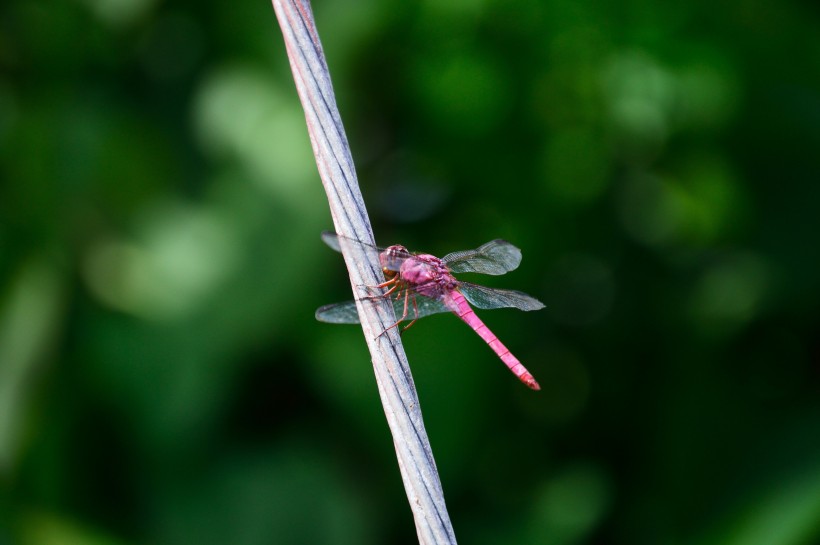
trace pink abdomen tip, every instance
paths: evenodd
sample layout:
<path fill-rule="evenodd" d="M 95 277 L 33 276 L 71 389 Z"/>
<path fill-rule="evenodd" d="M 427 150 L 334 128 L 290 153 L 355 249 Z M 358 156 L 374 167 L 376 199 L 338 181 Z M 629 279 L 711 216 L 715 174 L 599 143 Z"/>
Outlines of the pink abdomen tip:
<path fill-rule="evenodd" d="M 531 374 L 527 373 L 519 377 L 520 381 L 533 390 L 538 391 L 541 389 L 538 383 Z"/>

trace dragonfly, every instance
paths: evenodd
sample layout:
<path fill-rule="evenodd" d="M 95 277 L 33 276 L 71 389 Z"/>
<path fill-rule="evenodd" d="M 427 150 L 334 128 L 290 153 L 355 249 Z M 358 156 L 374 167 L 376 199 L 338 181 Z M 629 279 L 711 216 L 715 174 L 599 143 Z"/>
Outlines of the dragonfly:
<path fill-rule="evenodd" d="M 516 377 L 532 390 L 540 390 L 540 386 L 533 376 L 476 315 L 471 305 L 481 309 L 510 308 L 531 311 L 544 308 L 544 304 L 532 297 L 519 291 L 491 288 L 457 280 L 453 273 L 476 273 L 492 275 L 501 275 L 518 268 L 522 257 L 520 249 L 501 239 L 491 241 L 473 250 L 454 252 L 439 258 L 429 254 L 411 253 L 402 245 L 379 248 L 328 231 L 322 233 L 322 240 L 334 250 L 341 252 L 340 238 L 344 238 L 346 243 L 357 244 L 379 252 L 379 262 L 386 280 L 374 287 L 387 290 L 371 298 L 385 297 L 392 301 L 398 321 L 383 332 L 398 326 L 412 314 L 412 319 L 402 330 L 406 330 L 420 318 L 438 313 L 452 312 L 474 330 L 489 346 Z M 316 312 L 317 321 L 338 324 L 359 324 L 359 315 L 354 301 L 321 306 Z"/>

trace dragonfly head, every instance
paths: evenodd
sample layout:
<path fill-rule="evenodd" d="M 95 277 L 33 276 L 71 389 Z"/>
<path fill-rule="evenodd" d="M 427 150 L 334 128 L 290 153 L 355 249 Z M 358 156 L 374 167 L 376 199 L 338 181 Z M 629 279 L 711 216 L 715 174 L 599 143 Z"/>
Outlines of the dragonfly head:
<path fill-rule="evenodd" d="M 405 247 L 400 245 L 394 245 L 385 249 L 380 255 L 380 262 L 384 274 L 387 279 L 391 279 L 396 276 L 401 268 L 402 263 L 406 260 L 409 255 L 409 253 Z"/>

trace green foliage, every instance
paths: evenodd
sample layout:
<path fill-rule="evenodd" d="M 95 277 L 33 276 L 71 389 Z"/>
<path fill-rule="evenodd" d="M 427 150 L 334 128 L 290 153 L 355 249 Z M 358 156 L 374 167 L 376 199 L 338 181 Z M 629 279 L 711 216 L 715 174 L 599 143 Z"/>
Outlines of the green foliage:
<path fill-rule="evenodd" d="M 804 545 L 820 541 L 820 243 L 820 158 L 820 13 L 809 3 L 792 0 L 606 4 L 569 1 L 317 2 L 314 8 L 377 239 L 441 255 L 502 237 L 523 248 L 522 268 L 486 284 L 523 290 L 546 302 L 547 310 L 528 314 L 502 310 L 480 314 L 544 386 L 539 394 L 522 387 L 463 323 L 446 314 L 425 319 L 403 335 L 457 535 L 465 543 Z M 322 245 L 318 233 L 332 226 L 273 11 L 268 3 L 6 0 L 0 11 L 0 544 L 414 543 L 415 533 L 360 329 L 314 322 L 315 307 L 351 297 L 340 257 Z"/>

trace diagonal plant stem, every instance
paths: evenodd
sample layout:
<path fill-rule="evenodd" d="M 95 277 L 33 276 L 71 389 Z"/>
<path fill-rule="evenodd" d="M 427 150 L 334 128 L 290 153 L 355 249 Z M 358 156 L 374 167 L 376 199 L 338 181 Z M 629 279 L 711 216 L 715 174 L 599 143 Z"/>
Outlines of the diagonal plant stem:
<path fill-rule="evenodd" d="M 446 507 L 438 474 L 424 425 L 416 391 L 397 328 L 382 333 L 397 320 L 388 299 L 363 298 L 369 295 L 365 286 L 374 286 L 384 281 L 377 255 L 360 245 L 346 243 L 346 238 L 340 238 L 340 244 L 356 299 L 360 319 L 371 356 L 379 392 L 393 438 L 403 482 L 414 517 L 420 544 L 455 544 L 456 540 Z M 335 100 L 329 73 L 315 25 L 309 0 L 271 0 L 282 31 L 297 90 L 304 110 L 309 134 L 320 175 L 327 194 L 336 232 L 351 239 L 373 244 L 373 234 L 359 187 L 352 157 Z"/>

